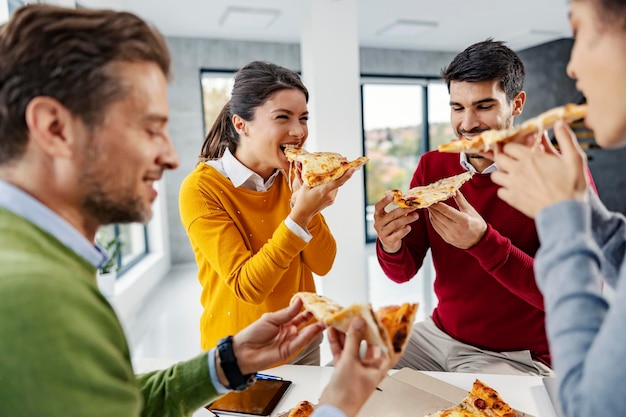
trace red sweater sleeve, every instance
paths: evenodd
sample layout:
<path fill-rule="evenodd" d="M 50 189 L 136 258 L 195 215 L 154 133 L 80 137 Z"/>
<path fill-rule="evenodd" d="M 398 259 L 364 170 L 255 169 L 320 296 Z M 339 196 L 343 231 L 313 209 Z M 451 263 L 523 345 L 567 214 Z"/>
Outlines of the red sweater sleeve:
<path fill-rule="evenodd" d="M 487 231 L 479 243 L 466 251 L 471 254 L 477 259 L 481 266 L 503 286 L 519 297 L 540 310 L 544 311 L 543 298 L 536 284 L 534 277 L 534 258 L 530 256 L 512 244 L 511 240 L 498 233 L 492 226 L 488 225 Z"/>

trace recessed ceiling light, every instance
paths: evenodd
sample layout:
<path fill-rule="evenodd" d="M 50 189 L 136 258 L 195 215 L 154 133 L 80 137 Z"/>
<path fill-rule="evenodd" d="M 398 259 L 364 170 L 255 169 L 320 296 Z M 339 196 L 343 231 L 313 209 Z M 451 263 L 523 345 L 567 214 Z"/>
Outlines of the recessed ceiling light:
<path fill-rule="evenodd" d="M 220 20 L 220 25 L 224 27 L 239 28 L 262 29 L 268 28 L 280 14 L 280 11 L 275 9 L 263 9 L 234 7 L 228 7 Z"/>
<path fill-rule="evenodd" d="M 523 48 L 530 45 L 537 45 L 565 37 L 561 31 L 543 30 L 531 29 L 520 33 L 520 32 L 508 38 L 507 44 L 514 49 L 517 48 Z"/>
<path fill-rule="evenodd" d="M 438 23 L 433 21 L 404 20 L 403 20 L 399 20 L 377 32 L 377 35 L 383 37 L 411 37 L 438 26 Z"/>

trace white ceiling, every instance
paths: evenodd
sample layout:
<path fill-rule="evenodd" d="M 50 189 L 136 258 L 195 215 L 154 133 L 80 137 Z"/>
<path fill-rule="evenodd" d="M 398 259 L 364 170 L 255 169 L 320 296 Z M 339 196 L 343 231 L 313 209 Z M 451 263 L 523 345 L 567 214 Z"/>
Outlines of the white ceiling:
<path fill-rule="evenodd" d="M 491 37 L 505 41 L 516 51 L 554 40 L 571 36 L 567 18 L 567 0 L 358 0 L 358 22 L 360 46 L 368 47 L 459 52 L 472 43 Z M 134 12 L 155 25 L 167 36 L 299 43 L 302 0 L 76 0 L 81 6 L 96 8 L 110 8 Z M 281 12 L 268 28 L 254 29 L 247 27 L 225 28 L 220 23 L 228 7 L 277 10 Z M 420 34 L 406 37 L 382 37 L 378 35 L 379 31 L 399 20 L 411 20 L 437 22 L 437 26 L 429 28 Z"/>

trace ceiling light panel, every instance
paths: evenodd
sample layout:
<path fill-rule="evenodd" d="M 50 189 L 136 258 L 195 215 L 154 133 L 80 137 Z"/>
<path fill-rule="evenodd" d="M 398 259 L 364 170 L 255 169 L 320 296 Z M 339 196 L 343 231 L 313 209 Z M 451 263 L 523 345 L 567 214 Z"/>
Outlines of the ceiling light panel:
<path fill-rule="evenodd" d="M 438 26 L 438 23 L 433 21 L 403 20 L 399 20 L 382 29 L 376 34 L 381 37 L 404 37 L 406 38 L 415 36 Z"/>
<path fill-rule="evenodd" d="M 276 19 L 280 15 L 280 11 L 275 9 L 260 9 L 254 8 L 228 7 L 220 20 L 220 26 L 228 28 L 239 28 L 262 29 L 268 28 Z"/>

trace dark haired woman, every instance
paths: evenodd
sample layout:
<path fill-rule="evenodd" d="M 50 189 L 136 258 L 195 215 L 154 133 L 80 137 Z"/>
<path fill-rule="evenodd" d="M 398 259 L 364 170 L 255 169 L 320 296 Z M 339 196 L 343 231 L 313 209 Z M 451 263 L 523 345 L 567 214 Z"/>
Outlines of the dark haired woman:
<path fill-rule="evenodd" d="M 297 178 L 290 185 L 288 172 L 290 168 L 283 151 L 285 147 L 302 147 L 308 136 L 308 92 L 296 73 L 274 64 L 256 61 L 246 65 L 236 73 L 230 101 L 225 105 L 203 144 L 198 165 L 182 183 L 179 199 L 181 218 L 196 256 L 199 279 L 203 287 L 201 300 L 204 310 L 201 319 L 201 342 L 203 350 L 212 347 L 223 337 L 234 334 L 260 317 L 264 313 L 286 307 L 295 291 L 316 291 L 312 274 L 325 275 L 330 271 L 336 252 L 336 243 L 320 211 L 333 203 L 339 187 L 351 177 L 353 169 L 336 181 L 313 188 L 302 186 Z M 319 345 L 322 336 L 292 359 L 291 363 L 320 365 Z"/>

